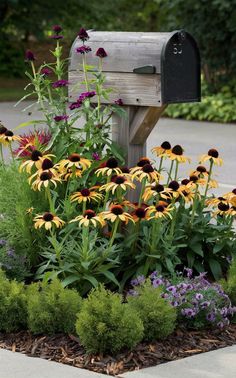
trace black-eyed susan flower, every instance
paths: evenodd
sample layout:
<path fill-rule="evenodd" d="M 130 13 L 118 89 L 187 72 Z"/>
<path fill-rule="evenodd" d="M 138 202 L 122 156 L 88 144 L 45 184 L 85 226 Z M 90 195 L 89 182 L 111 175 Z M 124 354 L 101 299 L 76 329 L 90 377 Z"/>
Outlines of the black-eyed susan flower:
<path fill-rule="evenodd" d="M 130 221 L 134 223 L 134 221 L 132 217 L 129 213 L 125 212 L 122 206 L 120 205 L 111 205 L 109 211 L 105 211 L 101 213 L 104 219 L 109 220 L 113 223 L 117 220 L 124 222 L 127 224 Z"/>
<path fill-rule="evenodd" d="M 177 161 L 179 163 L 183 163 L 190 162 L 190 158 L 189 158 L 183 154 L 184 150 L 183 149 L 180 145 L 175 145 L 171 150 L 171 151 L 168 157 L 173 161 Z"/>
<path fill-rule="evenodd" d="M 225 196 L 220 196 L 218 197 L 214 197 L 207 200 L 206 199 L 206 204 L 207 206 L 216 207 L 221 203 L 223 203 L 227 205 L 228 205 L 229 201 Z"/>
<path fill-rule="evenodd" d="M 219 152 L 215 149 L 210 149 L 207 154 L 202 155 L 199 160 L 201 164 L 207 161 L 209 161 L 216 165 L 221 166 L 223 163 L 223 159 L 219 157 Z"/>
<path fill-rule="evenodd" d="M 49 187 L 50 184 L 52 184 L 56 187 L 57 186 L 57 182 L 61 182 L 61 179 L 56 175 L 51 172 L 52 171 L 47 170 L 40 173 L 36 176 L 37 177 L 35 181 L 32 182 L 32 186 L 33 190 L 41 190 L 42 186 L 46 188 Z M 29 184 L 35 177 L 35 175 L 34 173 L 29 179 Z"/>
<path fill-rule="evenodd" d="M 45 227 L 46 230 L 50 230 L 54 226 L 57 228 L 61 228 L 65 223 L 64 221 L 55 215 L 49 212 L 47 212 L 42 215 L 38 215 L 33 219 L 35 223 L 34 226 L 37 230 L 37 228 Z"/>
<path fill-rule="evenodd" d="M 131 169 L 132 180 L 133 179 L 135 179 L 141 182 L 145 179 L 146 181 L 151 182 L 158 182 L 160 179 L 160 173 L 156 170 L 155 170 L 151 164 L 148 163 L 144 165 L 140 167 L 141 166 L 137 166 Z"/>
<path fill-rule="evenodd" d="M 147 209 L 147 213 L 149 217 L 149 220 L 154 218 L 159 219 L 164 218 L 168 218 L 166 217 L 172 218 L 171 214 L 172 208 L 171 206 L 163 206 L 165 205 L 161 202 L 159 202 L 154 206 L 149 206 Z"/>
<path fill-rule="evenodd" d="M 70 155 L 69 155 L 67 159 L 64 159 L 58 163 L 59 169 L 62 170 L 62 169 L 75 168 L 85 170 L 91 167 L 91 161 L 88 159 L 81 157 L 78 153 L 74 153 Z"/>
<path fill-rule="evenodd" d="M 83 227 L 88 227 L 91 225 L 95 226 L 93 227 L 101 226 L 101 227 L 105 226 L 106 222 L 105 222 L 101 213 L 97 215 L 96 214 L 93 210 L 89 209 L 85 211 L 84 211 L 83 215 L 80 215 L 70 221 L 70 223 L 77 222 L 78 222 L 79 227 L 85 226 Z"/>
<path fill-rule="evenodd" d="M 135 223 L 144 220 L 148 220 L 148 214 L 147 210 L 148 206 L 144 204 L 140 206 L 141 207 L 137 206 L 135 207 L 131 214 Z"/>
<path fill-rule="evenodd" d="M 142 159 L 141 157 L 137 163 L 137 166 L 140 167 L 142 167 L 147 164 L 152 164 L 151 160 L 150 159 L 146 157 L 142 157 Z"/>
<path fill-rule="evenodd" d="M 190 173 L 190 177 L 192 176 L 196 176 L 200 179 L 198 179 L 198 184 L 203 186 L 204 185 L 207 183 L 209 176 L 209 171 L 207 171 L 206 167 L 201 165 L 197 167 L 196 170 L 192 170 Z M 210 179 L 208 183 L 210 189 L 211 188 L 217 188 L 218 186 L 218 184 L 216 180 Z"/>
<path fill-rule="evenodd" d="M 22 137 L 15 135 L 14 134 L 11 130 L 8 130 L 6 131 L 2 134 L 0 136 L 0 143 L 5 144 L 3 145 L 8 145 L 13 142 L 16 141 L 20 141 Z"/>
<path fill-rule="evenodd" d="M 161 157 L 168 158 L 170 156 L 171 152 L 171 145 L 168 141 L 164 141 L 161 145 L 161 146 L 154 147 L 152 150 L 152 152 L 156 154 L 156 156 Z"/>
<path fill-rule="evenodd" d="M 45 154 L 44 156 L 42 152 L 38 150 L 33 150 L 35 151 L 32 151 L 30 158 L 25 161 L 20 165 L 19 170 L 20 172 L 25 171 L 30 174 L 33 167 L 35 167 L 38 171 L 38 169 L 42 168 L 42 163 L 44 159 L 50 160 L 51 157 L 54 157 L 54 155 L 50 154 Z"/>
<path fill-rule="evenodd" d="M 71 200 L 71 202 L 75 202 L 75 201 L 79 203 L 86 202 L 93 202 L 93 201 L 97 202 L 99 201 L 104 197 L 99 193 L 94 190 L 99 187 L 93 187 L 89 189 L 88 188 L 84 188 L 72 194 L 70 198 Z"/>
<path fill-rule="evenodd" d="M 233 197 L 233 199 L 236 195 L 236 189 L 235 187 L 232 191 L 225 194 L 224 195 L 225 198 L 229 200 Z"/>
<path fill-rule="evenodd" d="M 213 217 L 218 215 L 223 216 L 228 216 L 230 212 L 229 213 L 230 208 L 229 204 L 228 204 L 224 202 L 220 202 L 217 206 L 217 210 L 213 213 Z"/>
<path fill-rule="evenodd" d="M 179 195 L 183 198 L 186 203 L 192 203 L 196 197 L 199 197 L 200 199 L 200 195 L 199 193 L 194 191 L 194 189 L 191 185 L 187 184 L 189 185 L 180 185 L 179 190 L 178 188 Z"/>
<path fill-rule="evenodd" d="M 78 177 L 82 177 L 83 170 L 81 169 L 83 168 L 77 168 L 73 169 L 69 168 L 65 169 L 60 169 L 59 167 L 59 174 L 62 181 L 66 181 L 73 177 L 80 178 Z"/>
<path fill-rule="evenodd" d="M 120 188 L 121 189 L 124 191 L 125 191 L 130 188 L 133 189 L 135 189 L 135 184 L 132 183 L 128 178 L 128 173 L 126 176 L 120 175 L 116 176 L 108 183 L 101 186 L 99 190 L 101 191 L 103 190 L 107 192 L 112 192 L 113 196 L 115 194 L 116 190 Z M 130 177 L 131 179 L 131 176 Z"/>
<path fill-rule="evenodd" d="M 180 184 L 175 180 L 174 180 L 170 182 L 168 186 L 169 187 L 167 188 L 171 190 L 167 192 L 168 194 L 169 195 L 174 198 L 178 198 L 180 194 L 179 192 Z"/>
<path fill-rule="evenodd" d="M 143 197 L 142 197 L 145 202 L 150 200 L 151 199 L 156 197 L 159 198 L 163 198 L 165 199 L 170 198 L 170 194 L 169 196 L 168 193 L 171 193 L 172 190 L 170 188 L 166 188 L 161 184 L 156 183 L 153 185 L 147 185 L 144 191 Z"/>
<path fill-rule="evenodd" d="M 102 175 L 103 176 L 108 176 L 108 177 L 112 175 L 113 174 L 119 175 L 123 173 L 122 172 L 120 168 L 118 166 L 118 161 L 114 157 L 110 157 L 105 163 L 103 167 L 97 169 L 95 173 L 98 176 Z"/>

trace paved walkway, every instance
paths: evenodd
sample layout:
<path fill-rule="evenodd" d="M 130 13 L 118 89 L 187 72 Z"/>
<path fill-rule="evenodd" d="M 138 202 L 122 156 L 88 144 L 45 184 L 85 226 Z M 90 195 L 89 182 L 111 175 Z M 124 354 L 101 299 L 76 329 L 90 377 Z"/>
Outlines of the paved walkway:
<path fill-rule="evenodd" d="M 127 373 L 118 376 L 125 378 L 236 378 L 236 345 L 211 352 L 201 354 L 175 361 L 153 367 Z M 93 378 L 106 377 L 106 375 L 100 374 L 58 363 L 37 358 L 28 357 L 19 353 L 14 353 L 6 350 L 0 349 L 0 378 Z"/>

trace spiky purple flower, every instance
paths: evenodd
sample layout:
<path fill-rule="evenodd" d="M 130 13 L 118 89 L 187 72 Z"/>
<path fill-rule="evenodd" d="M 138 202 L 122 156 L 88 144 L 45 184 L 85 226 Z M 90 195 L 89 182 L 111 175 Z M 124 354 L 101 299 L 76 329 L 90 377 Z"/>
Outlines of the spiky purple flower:
<path fill-rule="evenodd" d="M 57 40 L 65 38 L 61 35 L 55 34 L 56 35 L 51 35 L 50 38 L 53 39 Z"/>
<path fill-rule="evenodd" d="M 114 101 L 114 102 L 116 105 L 123 106 L 124 104 L 122 99 L 120 98 Z"/>
<path fill-rule="evenodd" d="M 103 58 L 107 57 L 107 54 L 104 48 L 98 48 L 98 50 L 97 50 L 95 55 L 101 58 Z"/>
<path fill-rule="evenodd" d="M 27 50 L 25 54 L 25 60 L 29 62 L 32 61 L 36 60 L 35 59 L 34 53 L 30 50 Z"/>
<path fill-rule="evenodd" d="M 49 76 L 53 73 L 52 72 L 49 68 L 45 67 L 41 69 L 40 73 L 44 76 Z"/>
<path fill-rule="evenodd" d="M 72 103 L 69 105 L 69 109 L 72 110 L 79 108 L 82 106 L 82 102 L 77 100 L 77 101 Z"/>
<path fill-rule="evenodd" d="M 54 25 L 52 28 L 53 31 L 57 34 L 58 34 L 64 29 L 59 25 Z"/>
<path fill-rule="evenodd" d="M 92 156 L 93 160 L 99 161 L 100 159 L 100 155 L 96 152 L 92 153 Z"/>
<path fill-rule="evenodd" d="M 78 99 L 78 101 L 83 101 L 87 98 L 91 98 L 95 96 L 96 94 L 96 92 L 94 91 L 87 91 L 89 92 L 85 92 L 81 93 Z"/>
<path fill-rule="evenodd" d="M 65 121 L 70 117 L 67 115 L 61 115 L 59 116 L 55 116 L 54 118 L 55 122 Z"/>
<path fill-rule="evenodd" d="M 87 32 L 84 28 L 81 28 L 78 34 L 79 40 L 80 38 L 83 42 L 89 39 L 89 36 Z"/>
<path fill-rule="evenodd" d="M 80 54 L 84 54 L 89 52 L 93 50 L 88 46 L 84 45 L 82 46 L 81 46 L 77 48 L 76 47 L 76 52 Z"/>
<path fill-rule="evenodd" d="M 69 81 L 61 79 L 62 80 L 55 81 L 57 82 L 52 83 L 52 87 L 54 88 L 58 88 L 67 86 L 69 83 Z"/>

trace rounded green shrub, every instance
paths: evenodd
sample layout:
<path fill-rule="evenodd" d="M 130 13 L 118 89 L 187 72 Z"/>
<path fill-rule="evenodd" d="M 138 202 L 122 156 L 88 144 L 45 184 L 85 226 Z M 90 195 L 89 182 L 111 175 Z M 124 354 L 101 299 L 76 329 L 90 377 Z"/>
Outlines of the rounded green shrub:
<path fill-rule="evenodd" d="M 28 327 L 31 332 L 35 334 L 43 333 L 47 334 L 66 333 L 74 333 L 75 329 L 76 315 L 80 309 L 82 300 L 77 291 L 70 289 L 64 288 L 58 279 L 54 279 L 50 284 L 33 284 L 28 287 L 27 294 L 28 322 Z"/>
<path fill-rule="evenodd" d="M 144 324 L 144 339 L 149 341 L 157 339 L 163 339 L 174 331 L 177 315 L 175 308 L 170 305 L 166 300 L 161 297 L 161 290 L 152 287 L 150 282 L 146 282 L 142 287 L 136 289 L 138 296 L 128 296 L 128 302 L 133 310 L 137 311 Z"/>
<path fill-rule="evenodd" d="M 6 277 L 4 273 L 0 269 L 0 331 L 11 332 L 21 330 L 27 328 L 27 311 L 26 296 L 25 289 L 23 284 L 16 281 L 9 281 Z"/>
<path fill-rule="evenodd" d="M 101 286 L 91 291 L 87 299 L 84 300 L 80 311 L 78 315 L 78 319 L 76 323 L 76 330 L 79 336 L 81 343 L 85 348 L 87 352 L 95 353 L 100 352 L 110 352 L 114 353 L 126 348 L 133 348 L 143 339 L 143 324 L 136 311 L 135 311 L 127 304 L 122 304 L 122 297 L 118 294 L 112 293 Z"/>

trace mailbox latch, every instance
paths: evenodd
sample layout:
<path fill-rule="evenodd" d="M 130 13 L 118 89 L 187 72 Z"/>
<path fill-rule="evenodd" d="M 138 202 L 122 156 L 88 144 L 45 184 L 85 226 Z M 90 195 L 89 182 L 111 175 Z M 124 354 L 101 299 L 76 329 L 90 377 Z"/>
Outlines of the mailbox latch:
<path fill-rule="evenodd" d="M 156 67 L 152 65 L 148 65 L 139 67 L 133 69 L 133 72 L 137 74 L 155 74 L 156 72 Z"/>

